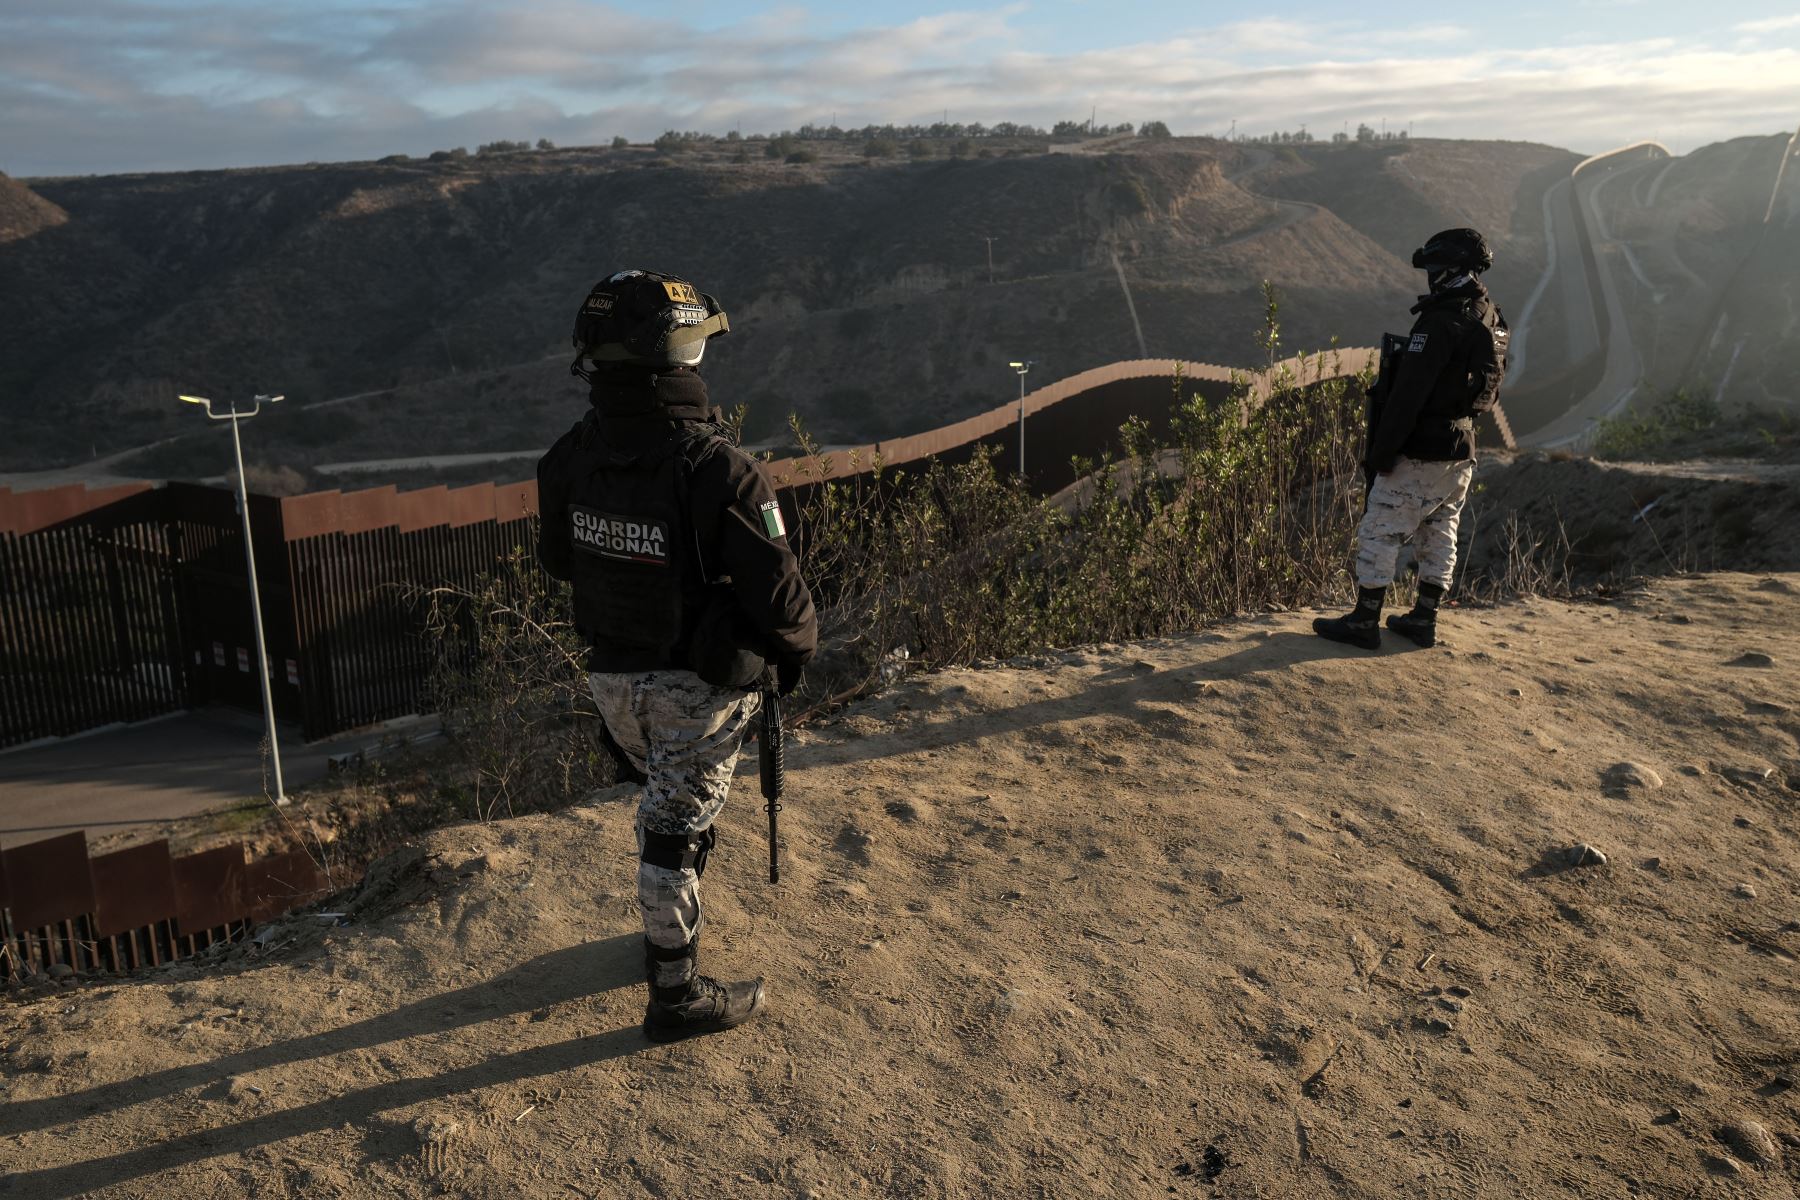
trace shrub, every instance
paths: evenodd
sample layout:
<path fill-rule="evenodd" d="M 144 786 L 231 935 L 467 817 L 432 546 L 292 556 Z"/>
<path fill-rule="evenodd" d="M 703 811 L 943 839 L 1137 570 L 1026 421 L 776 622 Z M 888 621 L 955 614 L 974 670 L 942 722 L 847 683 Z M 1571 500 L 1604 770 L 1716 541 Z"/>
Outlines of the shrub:
<path fill-rule="evenodd" d="M 784 161 L 789 164 L 803 164 L 815 162 L 818 157 L 817 153 L 809 148 L 802 147 L 787 154 Z"/>
<path fill-rule="evenodd" d="M 780 160 L 785 159 L 799 148 L 795 139 L 788 135 L 784 134 L 770 138 L 765 145 L 764 150 L 765 156 L 772 159 Z"/>
<path fill-rule="evenodd" d="M 525 551 L 516 549 L 473 587 L 410 588 L 406 598 L 424 615 L 425 643 L 433 651 L 429 701 L 444 715 L 444 730 L 468 815 L 483 820 L 582 796 L 617 779 L 615 763 L 598 742 L 599 717 L 586 687 L 582 640 L 569 622 L 569 587 L 544 575 Z"/>
<path fill-rule="evenodd" d="M 879 137 L 870 139 L 865 145 L 862 152 L 865 158 L 890 158 L 896 156 L 899 150 L 898 144 L 890 138 Z"/>
<path fill-rule="evenodd" d="M 1655 398 L 1647 408 L 1602 419 L 1593 433 L 1592 452 L 1596 458 L 1616 460 L 1651 458 L 1672 452 L 1679 453 L 1694 436 L 1717 427 L 1722 419 L 1720 408 L 1710 394 L 1686 388 L 1679 388 Z"/>
<path fill-rule="evenodd" d="M 630 144 L 629 139 L 621 135 L 615 135 L 611 140 L 610 144 L 612 149 L 621 149 L 628 148 Z"/>
<path fill-rule="evenodd" d="M 795 545 L 819 601 L 827 642 L 848 648 L 840 679 L 821 681 L 835 692 L 870 683 L 897 660 L 935 667 L 1067 645 L 1176 633 L 1225 616 L 1268 607 L 1316 603 L 1347 588 L 1344 562 L 1360 509 L 1361 392 L 1351 379 L 1323 379 L 1325 362 L 1315 358 L 1310 376 L 1277 378 L 1268 399 L 1257 404 L 1247 384 L 1224 403 L 1210 403 L 1176 379 L 1177 411 L 1165 446 L 1135 419 L 1121 428 L 1123 459 L 1077 464 L 1085 479 L 1061 498 L 1039 499 L 1020 486 L 993 451 L 966 462 L 836 480 L 830 456 L 820 456 L 796 420 L 793 433 L 815 462 L 804 496 Z"/>
<path fill-rule="evenodd" d="M 1172 137 L 1171 131 L 1163 121 L 1150 121 L 1142 124 L 1137 131 L 1141 137 L 1162 139 Z"/>
<path fill-rule="evenodd" d="M 540 151 L 550 151 L 556 149 L 556 145 L 551 139 L 540 137 L 536 143 L 536 149 Z"/>
<path fill-rule="evenodd" d="M 906 145 L 906 152 L 909 157 L 916 160 L 932 157 L 933 150 L 930 144 L 923 139 L 914 139 Z"/>

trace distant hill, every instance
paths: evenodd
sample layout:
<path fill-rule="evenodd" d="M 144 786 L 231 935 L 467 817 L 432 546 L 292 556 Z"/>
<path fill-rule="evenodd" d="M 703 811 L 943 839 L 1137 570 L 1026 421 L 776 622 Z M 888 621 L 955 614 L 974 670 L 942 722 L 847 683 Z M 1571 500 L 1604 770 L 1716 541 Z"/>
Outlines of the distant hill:
<path fill-rule="evenodd" d="M 0 172 L 0 244 L 26 238 L 65 223 L 69 217 L 60 208 L 39 196 L 24 184 Z"/>
<path fill-rule="evenodd" d="M 720 403 L 750 402 L 752 437 L 778 436 L 785 412 L 798 409 L 825 441 L 859 441 L 916 431 L 987 409 L 1017 388 L 1008 360 L 1036 358 L 1033 384 L 1140 355 L 1252 363 L 1263 278 L 1281 285 L 1287 349 L 1358 340 L 1403 323 L 1418 281 L 1400 256 L 1433 228 L 1469 220 L 1491 227 L 1505 250 L 1496 283 L 1523 288 L 1542 266 L 1541 191 L 1575 156 L 1539 145 L 1423 142 L 1300 148 L 1117 138 L 1084 143 L 991 142 L 988 158 L 865 161 L 856 146 L 821 142 L 817 162 L 789 165 L 721 142 L 681 155 L 593 149 L 212 172 L 35 180 L 26 195 L 68 218 L 0 245 L 0 410 L 14 434 L 0 450 L 0 469 L 40 467 L 141 444 L 191 427 L 172 400 L 177 388 L 227 397 L 280 389 L 295 403 L 257 431 L 260 457 L 303 464 L 410 454 L 516 449 L 546 443 L 580 411 L 582 391 L 563 369 L 572 312 L 596 277 L 625 265 L 683 272 L 725 301 L 735 330 L 710 352 L 706 372 Z M 310 414 L 293 410 L 318 399 L 400 385 L 402 392 Z M 140 469 L 176 475 L 201 470 L 174 447 Z M 1142 347 L 1113 262 L 1131 287 Z"/>

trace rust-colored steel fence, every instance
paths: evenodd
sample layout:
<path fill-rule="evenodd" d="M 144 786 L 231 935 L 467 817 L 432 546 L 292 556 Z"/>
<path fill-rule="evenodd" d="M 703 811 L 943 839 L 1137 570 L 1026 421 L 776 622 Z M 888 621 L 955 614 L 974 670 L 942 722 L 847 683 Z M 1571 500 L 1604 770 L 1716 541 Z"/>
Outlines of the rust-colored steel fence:
<path fill-rule="evenodd" d="M 209 703 L 260 708 L 241 529 L 232 491 L 184 484 L 136 484 L 92 491 L 79 486 L 16 494 L 0 490 L 0 748 Z M 249 498 L 276 715 L 299 723 L 308 740 L 418 711 L 431 666 L 417 590 L 445 584 L 471 585 L 515 548 L 530 552 L 537 509 L 535 482 L 398 492 L 393 486 L 284 498 Z M 1219 400 L 1240 382 L 1261 397 L 1283 370 L 1306 382 L 1352 375 L 1368 366 L 1372 350 L 1344 350 L 1251 373 L 1161 359 L 1118 363 L 1055 382 L 1023 398 L 1028 482 L 1047 495 L 1073 482 L 1072 456 L 1116 451 L 1120 424 L 1136 416 L 1156 431 L 1166 429 L 1177 400 L 1172 384 L 1179 373 L 1185 392 Z M 874 446 L 833 455 L 836 478 L 865 473 L 877 455 L 891 468 L 935 458 L 960 462 L 985 445 L 998 451 L 1003 470 L 1017 462 L 1020 406 L 1014 402 L 944 428 Z M 790 492 L 818 484 L 820 463 L 790 458 L 770 465 L 779 485 Z M 1512 441 L 1498 412 L 1487 436 Z"/>
<path fill-rule="evenodd" d="M 0 978 L 56 974 L 62 968 L 85 974 L 126 972 L 197 954 L 215 943 L 241 938 L 253 925 L 318 899 L 326 885 L 312 860 L 302 852 L 290 852 L 248 863 L 241 842 L 172 858 L 166 841 L 157 841 L 89 857 L 85 834 L 79 831 L 0 851 Z"/>

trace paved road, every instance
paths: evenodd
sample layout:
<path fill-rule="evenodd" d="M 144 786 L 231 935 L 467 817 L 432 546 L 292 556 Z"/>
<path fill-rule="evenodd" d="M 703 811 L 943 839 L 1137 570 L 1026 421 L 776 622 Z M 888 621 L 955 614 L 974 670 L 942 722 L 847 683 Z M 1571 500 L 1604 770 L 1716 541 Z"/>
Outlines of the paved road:
<path fill-rule="evenodd" d="M 1620 262 L 1641 277 L 1642 269 L 1628 253 L 1608 253 L 1616 246 L 1599 205 L 1607 188 L 1621 175 L 1636 175 L 1661 158 L 1594 167 L 1550 190 L 1557 193 L 1557 204 L 1546 197 L 1546 215 L 1554 249 L 1547 272 L 1527 307 L 1529 311 L 1553 273 L 1562 283 L 1569 327 L 1569 362 L 1578 361 L 1601 346 L 1596 311 L 1604 304 L 1610 330 L 1604 344 L 1605 368 L 1600 382 L 1561 416 L 1519 438 L 1521 447 L 1554 448 L 1572 445 L 1590 434 L 1596 423 L 1623 410 L 1631 401 L 1643 377 L 1643 359 L 1633 341 L 1616 269 Z M 1577 218 L 1585 224 L 1595 247 L 1596 277 L 1590 280 L 1579 250 Z M 1570 215 L 1563 188 L 1573 188 L 1576 212 Z"/>
<path fill-rule="evenodd" d="M 0 753 L 0 847 L 12 847 L 76 829 L 86 829 L 90 836 L 147 830 L 167 821 L 266 800 L 261 745 L 264 729 L 260 715 L 229 709 L 210 709 L 71 738 L 46 746 Z M 308 745 L 301 742 L 297 727 L 277 726 L 283 745 L 283 777 L 290 793 L 326 776 L 330 759 L 381 746 L 382 733 L 365 731 Z M 417 737 L 436 730 L 435 718 L 412 719 L 397 726 Z"/>

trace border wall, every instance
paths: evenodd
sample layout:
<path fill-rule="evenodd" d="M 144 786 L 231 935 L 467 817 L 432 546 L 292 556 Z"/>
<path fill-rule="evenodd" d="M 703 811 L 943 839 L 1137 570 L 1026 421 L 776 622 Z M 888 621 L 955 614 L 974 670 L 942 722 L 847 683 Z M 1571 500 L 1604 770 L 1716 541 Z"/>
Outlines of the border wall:
<path fill-rule="evenodd" d="M 0 493 L 0 749 L 209 704 L 261 708 L 242 537 L 234 492 L 194 484 L 135 484 L 91 489 L 79 485 L 22 493 Z M 419 711 L 430 667 L 417 588 L 473 584 L 508 553 L 532 551 L 537 505 L 536 482 L 398 491 L 392 485 L 349 492 L 335 490 L 287 498 L 249 497 L 275 709 L 310 740 Z M 1063 379 L 967 420 L 909 437 L 770 464 L 796 527 L 795 492 L 835 479 L 937 459 L 964 462 L 984 446 L 997 452 L 1003 471 L 1017 463 L 1022 408 L 1028 482 L 1041 495 L 1055 494 L 1076 479 L 1072 459 L 1119 451 L 1118 427 L 1134 416 L 1166 432 L 1181 392 L 1221 402 L 1240 381 L 1259 397 L 1283 374 L 1307 384 L 1356 374 L 1370 367 L 1375 351 L 1359 347 L 1286 360 L 1266 370 L 1245 372 L 1166 359 L 1121 362 Z"/>

